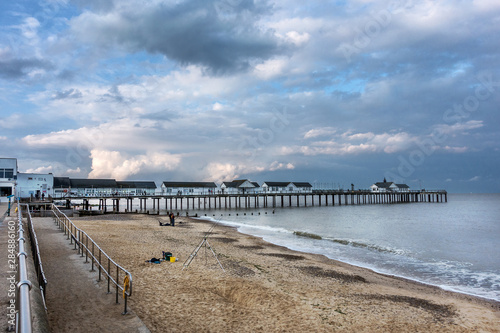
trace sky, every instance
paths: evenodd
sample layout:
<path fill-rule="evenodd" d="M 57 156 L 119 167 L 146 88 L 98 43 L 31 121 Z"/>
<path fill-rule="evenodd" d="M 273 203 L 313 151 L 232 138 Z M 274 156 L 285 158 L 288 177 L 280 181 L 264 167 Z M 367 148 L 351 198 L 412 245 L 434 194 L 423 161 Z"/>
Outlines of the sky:
<path fill-rule="evenodd" d="M 456 1 L 399 0 L 389 1 L 181 0 L 177 1 L 103 0 L 0 1 L 0 157 L 17 157 L 20 172 L 48 173 L 75 178 L 112 178 L 120 180 L 195 181 L 229 181 L 240 178 L 255 181 L 306 181 L 319 188 L 366 188 L 382 179 L 408 184 L 411 189 L 445 189 L 451 192 L 500 192 L 500 4 L 499 0 Z"/>

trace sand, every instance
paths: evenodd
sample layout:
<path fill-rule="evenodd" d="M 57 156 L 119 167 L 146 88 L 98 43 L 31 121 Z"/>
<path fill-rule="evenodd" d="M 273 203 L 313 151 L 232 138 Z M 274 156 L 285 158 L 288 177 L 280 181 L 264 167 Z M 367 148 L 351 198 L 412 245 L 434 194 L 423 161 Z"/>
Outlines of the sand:
<path fill-rule="evenodd" d="M 177 218 L 175 227 L 159 226 L 158 219 L 167 220 L 164 216 L 122 214 L 74 218 L 73 222 L 88 233 L 114 260 L 130 271 L 133 277 L 133 294 L 129 301 L 129 305 L 151 332 L 330 332 L 334 331 L 359 332 L 500 332 L 500 304 L 385 275 L 332 260 L 323 256 L 297 252 L 265 242 L 261 239 L 239 233 L 233 228 L 217 225 L 207 239 L 224 269 L 220 267 L 210 248 L 203 246 L 188 267 L 183 270 L 184 264 L 203 239 L 213 223 L 183 217 Z M 154 257 L 161 257 L 162 251 L 168 251 L 178 258 L 178 262 L 155 264 L 145 261 Z M 100 324 L 107 325 L 105 319 Z"/>

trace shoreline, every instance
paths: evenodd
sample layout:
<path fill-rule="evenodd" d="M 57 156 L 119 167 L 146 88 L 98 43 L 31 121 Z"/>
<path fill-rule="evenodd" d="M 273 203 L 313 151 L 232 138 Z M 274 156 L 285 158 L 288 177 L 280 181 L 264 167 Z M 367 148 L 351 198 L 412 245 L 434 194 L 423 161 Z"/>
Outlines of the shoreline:
<path fill-rule="evenodd" d="M 348 269 L 353 270 L 367 271 L 372 274 L 376 274 L 388 279 L 400 280 L 406 283 L 413 284 L 427 288 L 435 289 L 441 292 L 463 297 L 465 299 L 476 300 L 481 303 L 489 304 L 493 307 L 497 307 L 500 311 L 500 301 L 477 295 L 453 290 L 449 290 L 438 285 L 435 285 L 403 276 L 393 275 L 388 273 L 380 272 L 374 269 L 353 264 L 336 259 L 330 258 L 326 255 L 317 253 L 306 252 L 290 248 L 284 245 L 280 245 L 266 240 L 262 237 L 240 232 L 237 227 L 214 221 L 206 220 L 202 218 L 188 218 L 196 221 L 200 221 L 210 223 L 214 223 L 221 227 L 231 229 L 235 232 L 247 236 L 254 237 L 270 245 L 289 251 L 313 256 L 323 257 L 322 260 L 331 261 L 336 265 L 341 266 L 345 265 Z"/>
<path fill-rule="evenodd" d="M 185 332 L 192 331 L 309 331 L 328 332 L 333 330 L 344 331 L 400 331 L 405 332 L 422 331 L 463 332 L 478 331 L 499 332 L 497 324 L 500 320 L 500 303 L 443 289 L 403 278 L 384 274 L 331 259 L 323 255 L 296 251 L 265 241 L 261 238 L 241 233 L 234 227 L 218 223 L 207 240 L 226 272 L 222 271 L 209 248 L 201 248 L 190 265 L 183 271 L 183 265 L 200 243 L 214 222 L 186 217 L 177 217 L 175 227 L 159 226 L 162 216 L 137 215 L 113 215 L 73 218 L 73 222 L 89 234 L 110 256 L 133 274 L 134 294 L 129 300 L 130 306 L 152 332 L 165 330 Z M 161 255 L 161 251 L 171 251 L 179 260 L 174 263 L 151 264 L 144 261 Z"/>
<path fill-rule="evenodd" d="M 448 288 L 445 286 L 437 285 L 409 277 L 401 275 L 392 274 L 388 272 L 379 271 L 374 267 L 367 267 L 353 263 L 352 263 L 329 257 L 325 254 L 303 251 L 299 249 L 295 249 L 287 246 L 274 243 L 272 241 L 266 240 L 263 237 L 239 231 L 239 227 L 231 225 L 230 222 L 226 223 L 215 220 L 210 216 L 203 216 L 199 217 L 188 217 L 198 221 L 214 223 L 226 227 L 234 228 L 235 231 L 245 235 L 259 238 L 268 243 L 276 246 L 280 246 L 292 251 L 314 255 L 324 256 L 326 258 L 333 261 L 362 269 L 365 269 L 377 274 L 383 275 L 394 278 L 401 279 L 411 282 L 437 288 L 444 291 L 454 293 L 461 294 L 467 296 L 478 298 L 482 300 L 500 305 L 500 300 L 479 295 L 468 292 L 453 289 L 452 287 Z M 308 237 L 309 233 L 304 238 L 315 238 L 313 237 Z"/>

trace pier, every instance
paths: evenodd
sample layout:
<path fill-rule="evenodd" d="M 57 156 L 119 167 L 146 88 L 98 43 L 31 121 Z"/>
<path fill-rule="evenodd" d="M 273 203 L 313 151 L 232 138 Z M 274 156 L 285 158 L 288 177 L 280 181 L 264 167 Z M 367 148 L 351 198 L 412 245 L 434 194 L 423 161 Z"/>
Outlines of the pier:
<path fill-rule="evenodd" d="M 117 195 L 93 197 L 67 197 L 55 200 L 64 200 L 67 208 L 74 206 L 81 206 L 84 211 L 92 211 L 92 206 L 98 206 L 94 213 L 143 212 L 159 212 L 160 210 L 177 211 L 224 209 L 247 209 L 293 207 L 328 206 L 386 204 L 397 204 L 425 202 L 430 203 L 447 203 L 447 191 L 443 190 L 428 191 L 422 190 L 403 192 L 373 192 L 365 190 L 350 191 L 336 190 L 315 190 L 311 192 L 297 193 L 265 193 L 231 194 L 217 193 L 190 195 L 156 195 L 122 196 Z M 91 205 L 90 200 L 98 201 L 97 205 Z M 124 206 L 120 205 L 122 200 L 126 202 Z"/>

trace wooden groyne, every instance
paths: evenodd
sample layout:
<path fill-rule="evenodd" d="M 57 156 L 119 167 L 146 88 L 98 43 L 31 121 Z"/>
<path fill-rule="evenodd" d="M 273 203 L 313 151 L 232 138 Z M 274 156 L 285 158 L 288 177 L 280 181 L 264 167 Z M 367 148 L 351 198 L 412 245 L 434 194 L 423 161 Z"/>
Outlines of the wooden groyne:
<path fill-rule="evenodd" d="M 80 206 L 84 210 L 88 211 L 97 206 L 98 210 L 104 213 L 119 212 L 139 212 L 164 210 L 173 211 L 216 209 L 244 209 L 290 207 L 329 206 L 381 204 L 414 203 L 423 202 L 434 203 L 442 203 L 447 202 L 447 194 L 446 190 L 428 191 L 388 192 L 317 190 L 312 192 L 302 193 L 260 193 L 238 194 L 223 194 L 173 195 L 127 196 L 92 197 L 70 197 L 64 198 L 66 207 Z M 98 200 L 98 204 L 90 205 L 91 200 Z M 121 205 L 121 201 L 125 201 L 125 206 Z"/>

